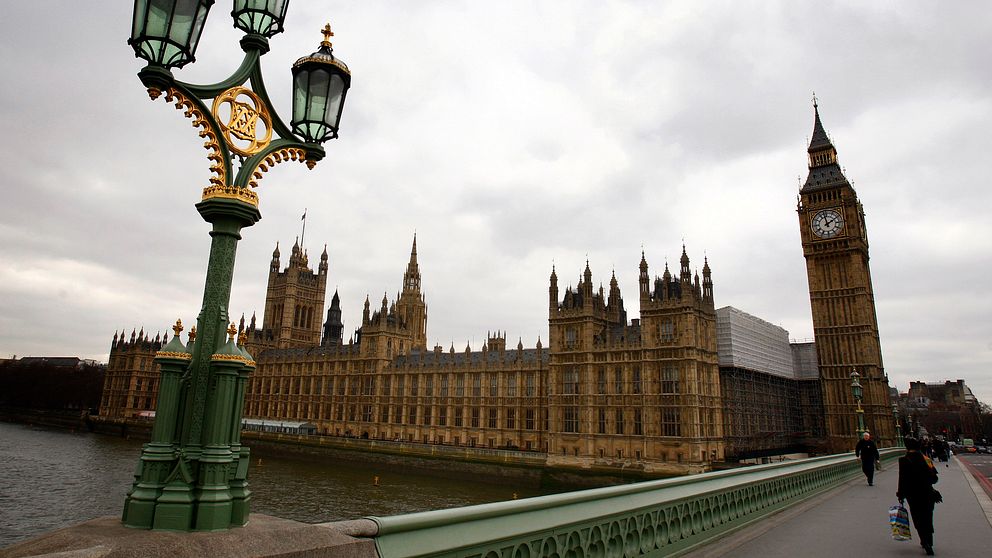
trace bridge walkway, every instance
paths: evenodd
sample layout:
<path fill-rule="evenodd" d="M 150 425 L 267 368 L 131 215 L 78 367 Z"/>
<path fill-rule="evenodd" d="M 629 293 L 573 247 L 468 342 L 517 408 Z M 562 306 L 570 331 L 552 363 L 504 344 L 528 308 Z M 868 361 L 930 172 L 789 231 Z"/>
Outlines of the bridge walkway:
<path fill-rule="evenodd" d="M 818 496 L 708 545 L 686 555 L 695 558 L 715 558 L 721 556 L 768 558 L 804 556 L 817 557 L 866 557 L 875 558 L 924 556 L 914 527 L 912 541 L 898 542 L 891 538 L 888 523 L 888 508 L 898 502 L 895 497 L 898 473 L 897 462 L 890 462 L 883 471 L 875 473 L 874 486 L 868 486 L 863 476 L 823 495 Z M 992 501 L 958 458 L 953 457 L 947 465 L 938 463 L 939 481 L 936 486 L 942 494 L 944 502 L 936 505 L 934 521 L 934 548 L 936 556 L 988 556 L 992 547 Z"/>

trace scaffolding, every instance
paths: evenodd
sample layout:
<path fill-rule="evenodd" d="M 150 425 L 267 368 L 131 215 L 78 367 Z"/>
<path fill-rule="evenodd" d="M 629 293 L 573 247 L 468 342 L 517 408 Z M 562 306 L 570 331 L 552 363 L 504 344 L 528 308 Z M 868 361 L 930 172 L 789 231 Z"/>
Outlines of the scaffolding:
<path fill-rule="evenodd" d="M 739 368 L 786 378 L 795 378 L 793 356 L 789 341 L 789 335 L 787 330 L 730 306 L 716 309 L 717 319 L 717 343 L 720 368 Z"/>
<path fill-rule="evenodd" d="M 790 344 L 787 330 L 729 306 L 717 310 L 717 341 L 719 357 L 727 453 L 740 459 L 806 451 L 822 433 L 822 403 L 815 347 L 813 342 Z"/>

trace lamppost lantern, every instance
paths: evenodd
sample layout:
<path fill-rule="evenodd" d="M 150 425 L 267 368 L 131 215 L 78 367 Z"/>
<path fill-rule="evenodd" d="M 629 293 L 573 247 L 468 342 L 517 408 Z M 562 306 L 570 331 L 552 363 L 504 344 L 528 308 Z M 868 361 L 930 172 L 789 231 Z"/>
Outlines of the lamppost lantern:
<path fill-rule="evenodd" d="M 135 0 L 131 36 L 127 42 L 134 49 L 136 57 L 145 59 L 149 64 L 169 68 L 179 68 L 195 60 L 195 53 L 208 12 L 215 0 Z"/>
<path fill-rule="evenodd" d="M 334 56 L 330 39 L 333 34 L 328 23 L 322 30 L 324 38 L 317 51 L 296 61 L 292 67 L 293 81 L 293 115 L 291 123 L 292 131 L 312 143 L 321 143 L 337 137 L 342 111 L 351 80 L 351 74 L 346 64 Z"/>
<path fill-rule="evenodd" d="M 855 399 L 860 402 L 862 398 L 863 394 L 863 389 L 859 381 L 860 376 L 855 369 L 851 374 L 852 381 L 851 386 L 853 395 Z"/>
<path fill-rule="evenodd" d="M 893 415 L 895 419 L 896 437 L 896 447 L 903 447 L 902 435 L 901 426 L 900 416 L 897 403 L 891 404 Z"/>
<path fill-rule="evenodd" d="M 257 34 L 269 38 L 283 31 L 286 12 L 290 0 L 235 0 L 232 15 L 235 27 L 249 34 Z"/>

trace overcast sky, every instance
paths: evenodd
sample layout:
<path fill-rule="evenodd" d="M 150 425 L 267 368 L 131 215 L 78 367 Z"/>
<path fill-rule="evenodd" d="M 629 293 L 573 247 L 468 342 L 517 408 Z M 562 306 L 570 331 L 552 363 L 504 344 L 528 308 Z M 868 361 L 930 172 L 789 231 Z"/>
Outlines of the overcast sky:
<path fill-rule="evenodd" d="M 680 256 L 683 238 L 694 269 L 710 259 L 717 307 L 730 305 L 786 328 L 794 339 L 812 338 L 812 321 L 796 209 L 798 178 L 807 174 L 806 148 L 813 124 L 812 95 L 867 214 L 873 280 L 885 370 L 901 392 L 914 380 L 965 379 L 981 400 L 992 404 L 992 217 L 992 190 L 988 174 L 992 76 L 987 58 L 992 15 L 986 2 L 671 2 L 641 1 L 360 2 L 296 0 L 263 65 L 269 91 L 284 119 L 290 114 L 290 64 L 316 49 L 324 22 L 333 25 L 335 52 L 354 72 L 339 139 L 326 144 L 328 155 L 312 172 L 297 164 L 276 165 L 260 183 L 262 221 L 242 233 L 231 305 L 232 316 L 262 314 L 269 257 L 278 240 L 285 262 L 307 209 L 306 246 L 314 263 L 326 243 L 330 258 L 327 300 L 339 289 L 347 335 L 359 325 L 366 293 L 375 303 L 398 292 L 415 231 L 428 308 L 429 343 L 478 349 L 489 330 L 505 330 L 510 344 L 547 341 L 547 287 L 553 263 L 562 288 L 575 283 L 588 258 L 596 282 L 606 283 L 615 268 L 630 317 L 637 317 L 637 267 L 643 246 L 653 276 Z M 90 3 L 42 1 L 5 4 L 0 25 L 0 216 L 0 355 L 74 355 L 105 360 L 115 330 L 164 331 L 179 317 L 192 324 L 199 309 L 209 246 L 208 226 L 193 209 L 209 176 L 206 153 L 188 120 L 161 99 L 152 103 L 135 75 L 142 65 L 127 44 L 133 3 L 120 0 Z M 183 81 L 210 82 L 225 78 L 242 59 L 226 1 L 210 13 L 194 64 L 176 72 Z"/>

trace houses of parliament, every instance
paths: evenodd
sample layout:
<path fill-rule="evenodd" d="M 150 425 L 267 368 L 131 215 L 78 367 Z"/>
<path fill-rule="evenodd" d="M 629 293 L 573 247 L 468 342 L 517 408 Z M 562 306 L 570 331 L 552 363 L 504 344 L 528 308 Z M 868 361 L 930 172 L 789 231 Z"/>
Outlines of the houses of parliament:
<path fill-rule="evenodd" d="M 807 382 L 763 378 L 760 370 L 730 377 L 718 348 L 714 286 L 709 262 L 704 258 L 701 276 L 692 272 L 684 244 L 678 268 L 653 276 L 643 250 L 638 270 L 639 317 L 629 319 L 615 275 L 597 289 L 588 261 L 577 285 L 560 291 L 555 267 L 548 278 L 548 344 L 507 346 L 506 333 L 490 333 L 480 349 L 427 346 L 427 301 L 414 237 L 397 299 L 373 303 L 366 297 L 360 327 L 345 340 L 340 297 L 336 291 L 324 313 L 328 263 L 326 247 L 314 272 L 305 249 L 295 243 L 284 267 L 278 244 L 271 258 L 262 323 L 240 320 L 240 343 L 255 358 L 257 366 L 245 393 L 244 418 L 309 423 L 318 435 L 479 448 L 540 452 L 549 466 L 584 467 L 635 465 L 648 472 L 671 473 L 699 472 L 744 453 L 733 440 L 765 436 L 764 430 L 790 431 L 821 451 L 849 451 L 856 440 L 855 403 L 850 391 L 850 372 L 857 368 L 866 393 L 861 403 L 866 421 L 882 445 L 892 445 L 895 432 L 882 363 L 868 263 L 868 247 L 863 208 L 837 163 L 836 151 L 824 131 L 815 106 L 814 133 L 809 148 L 809 177 L 800 192 L 798 211 L 810 291 L 817 372 Z M 152 359 L 166 340 L 132 332 L 130 339 L 114 334 L 100 412 L 101 416 L 122 419 L 146 416 L 155 408 L 158 373 Z M 798 397 L 812 386 L 817 397 Z"/>

